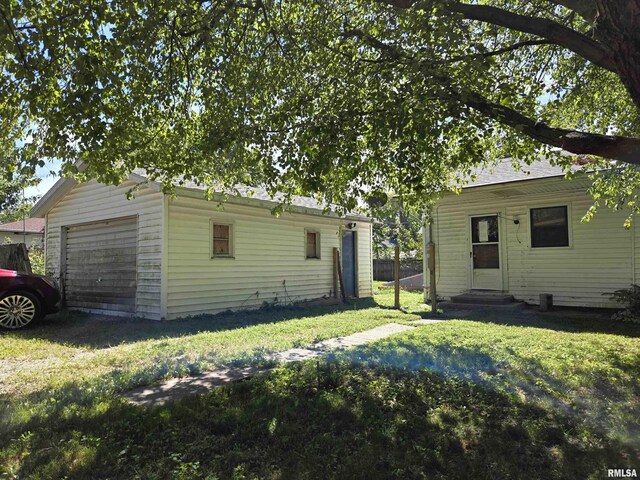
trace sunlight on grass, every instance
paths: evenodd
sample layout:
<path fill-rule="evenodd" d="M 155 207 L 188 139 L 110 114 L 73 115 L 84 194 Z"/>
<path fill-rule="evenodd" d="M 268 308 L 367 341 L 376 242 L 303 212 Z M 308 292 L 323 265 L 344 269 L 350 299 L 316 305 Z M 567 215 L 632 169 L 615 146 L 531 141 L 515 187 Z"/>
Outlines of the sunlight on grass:
<path fill-rule="evenodd" d="M 431 311 L 431 307 L 427 304 L 425 304 L 422 296 L 422 292 L 416 291 L 409 291 L 401 289 L 400 292 L 400 301 L 401 309 L 408 313 L 414 313 L 418 315 L 428 313 Z M 375 299 L 380 306 L 389 307 L 393 307 L 394 305 L 395 292 L 393 287 L 387 287 L 383 285 L 387 282 L 374 282 Z"/>
<path fill-rule="evenodd" d="M 343 306 L 306 309 L 278 309 L 168 322 L 96 319 L 74 313 L 27 330 L 0 335 L 0 476 L 12 478 L 300 478 L 468 478 L 470 471 L 477 478 L 601 478 L 607 466 L 636 466 L 640 460 L 639 421 L 640 328 L 574 312 L 477 312 L 468 317 L 424 326 L 323 360 L 283 366 L 267 374 L 157 409 L 144 409 L 127 404 L 116 393 L 160 379 L 195 373 L 227 364 L 263 363 L 267 353 L 372 328 L 390 322 L 407 323 L 430 311 L 420 293 L 402 292 L 403 311 L 393 310 L 393 290 L 380 290 L 374 302 L 365 300 Z"/>
<path fill-rule="evenodd" d="M 312 309 L 277 309 L 265 312 L 246 312 L 215 317 L 159 322 L 140 320 L 104 320 L 98 323 L 80 314 L 60 325 L 52 321 L 46 326 L 0 336 L 0 377 L 3 381 L 0 387 L 0 394 L 24 394 L 43 388 L 57 388 L 69 382 L 85 381 L 111 372 L 123 389 L 162 378 L 191 374 L 228 363 L 242 364 L 261 363 L 268 353 L 294 347 L 308 346 L 314 342 L 361 331 L 394 321 L 405 322 L 416 318 L 397 311 L 373 308 L 370 301 L 358 309 L 358 304 L 336 307 L 327 307 Z M 95 334 L 84 338 L 74 336 L 74 329 L 85 331 L 88 324 Z M 121 339 L 113 346 L 106 347 L 109 337 Z M 140 325 L 146 327 L 148 331 L 140 330 Z"/>

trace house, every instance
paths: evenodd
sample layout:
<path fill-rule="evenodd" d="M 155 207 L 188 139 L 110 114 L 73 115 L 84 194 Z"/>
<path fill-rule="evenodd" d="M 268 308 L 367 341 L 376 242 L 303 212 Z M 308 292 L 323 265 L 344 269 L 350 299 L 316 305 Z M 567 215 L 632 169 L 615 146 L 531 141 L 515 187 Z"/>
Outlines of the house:
<path fill-rule="evenodd" d="M 24 243 L 29 248 L 33 246 L 42 248 L 44 244 L 45 218 L 26 218 L 26 219 L 8 223 L 0 224 L 0 243 Z"/>
<path fill-rule="evenodd" d="M 615 211 L 602 207 L 588 223 L 581 220 L 593 202 L 587 191 L 591 183 L 586 175 L 570 180 L 565 178 L 562 169 L 542 159 L 518 172 L 513 169 L 511 160 L 507 159 L 480 172 L 476 179 L 463 187 L 461 194 L 447 193 L 433 208 L 432 240 L 435 244 L 437 295 L 446 299 L 468 292 L 480 293 L 503 292 L 531 304 L 539 304 L 540 294 L 552 294 L 554 305 L 585 307 L 616 307 L 616 303 L 609 299 L 610 293 L 640 282 L 640 227 L 635 220 L 631 229 L 622 227 L 629 212 Z"/>
<path fill-rule="evenodd" d="M 277 218 L 270 211 L 279 203 L 261 189 L 239 189 L 219 208 L 219 201 L 206 201 L 202 186 L 191 183 L 176 187 L 174 196 L 164 194 L 159 183 L 147 179 L 143 172 L 135 172 L 120 186 L 111 186 L 92 181 L 79 184 L 72 179 L 60 179 L 33 208 L 32 214 L 46 219 L 45 242 L 46 272 L 61 282 L 67 307 L 127 316 L 134 316 L 161 320 L 239 309 L 254 308 L 267 304 L 283 304 L 335 295 L 338 283 L 337 270 L 334 266 L 334 249 L 340 249 L 345 293 L 355 298 L 372 296 L 371 220 L 361 215 L 342 216 L 323 213 L 323 207 L 311 198 L 295 198 L 292 206 Z M 128 200 L 127 193 L 134 190 L 134 198 Z"/>

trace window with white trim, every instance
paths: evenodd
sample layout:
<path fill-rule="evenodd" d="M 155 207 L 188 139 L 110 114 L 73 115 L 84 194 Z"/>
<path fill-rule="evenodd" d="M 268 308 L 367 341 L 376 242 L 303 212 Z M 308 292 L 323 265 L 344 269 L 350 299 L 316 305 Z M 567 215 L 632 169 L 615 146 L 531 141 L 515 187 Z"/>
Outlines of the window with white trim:
<path fill-rule="evenodd" d="M 305 243 L 306 259 L 320 259 L 320 233 L 316 231 L 306 230 L 305 233 Z"/>
<path fill-rule="evenodd" d="M 536 208 L 530 208 L 530 222 L 531 248 L 559 247 L 569 247 L 568 207 L 566 206 L 559 206 Z"/>
<path fill-rule="evenodd" d="M 212 258 L 221 257 L 232 257 L 233 253 L 232 236 L 232 225 L 230 224 L 220 223 L 212 221 L 212 255 L 211 253 Z"/>

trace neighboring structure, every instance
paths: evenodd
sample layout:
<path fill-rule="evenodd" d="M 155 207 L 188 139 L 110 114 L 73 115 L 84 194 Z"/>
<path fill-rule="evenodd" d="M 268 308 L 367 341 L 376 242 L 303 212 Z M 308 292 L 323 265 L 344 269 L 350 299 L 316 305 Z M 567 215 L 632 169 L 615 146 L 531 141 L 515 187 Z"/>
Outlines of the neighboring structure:
<path fill-rule="evenodd" d="M 25 243 L 28 249 L 34 246 L 42 248 L 44 246 L 45 218 L 28 218 L 23 220 L 2 224 L 0 224 L 0 243 Z"/>
<path fill-rule="evenodd" d="M 61 179 L 34 207 L 31 214 L 46 217 L 46 271 L 63 284 L 67 306 L 154 319 L 166 319 L 277 304 L 335 295 L 334 246 L 342 251 L 345 291 L 349 296 L 367 297 L 372 295 L 371 221 L 364 216 L 323 214 L 321 205 L 309 198 L 297 198 L 290 209 L 276 218 L 269 212 L 277 203 L 260 189 L 229 197 L 220 209 L 217 201 L 206 201 L 202 187 L 194 184 L 176 187 L 175 197 L 163 194 L 159 184 L 136 173 L 120 186 L 108 186 L 92 181 L 80 185 L 70 179 Z M 126 194 L 134 188 L 136 197 L 128 201 Z"/>
<path fill-rule="evenodd" d="M 617 307 L 609 298 L 609 293 L 640 282 L 640 229 L 635 220 L 631 229 L 622 227 L 628 212 L 612 210 L 602 207 L 590 222 L 580 221 L 594 201 L 586 192 L 590 184 L 587 176 L 566 180 L 562 169 L 542 160 L 515 172 L 509 158 L 480 173 L 476 180 L 463 187 L 461 194 L 446 194 L 433 209 L 433 240 L 436 246 L 436 283 L 438 296 L 445 298 L 471 291 L 504 292 L 528 303 L 539 304 L 539 294 L 552 294 L 554 305 L 601 307 Z"/>

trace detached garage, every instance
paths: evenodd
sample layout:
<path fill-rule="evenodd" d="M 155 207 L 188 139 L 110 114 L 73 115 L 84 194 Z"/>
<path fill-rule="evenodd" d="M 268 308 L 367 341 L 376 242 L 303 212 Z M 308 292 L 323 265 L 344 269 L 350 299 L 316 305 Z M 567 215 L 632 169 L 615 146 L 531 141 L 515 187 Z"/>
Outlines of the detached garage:
<path fill-rule="evenodd" d="M 241 190 L 242 194 L 228 197 L 222 209 L 218 209 L 218 201 L 206 201 L 202 187 L 194 184 L 177 187 L 173 197 L 162 194 L 159 184 L 148 180 L 142 173 L 134 173 L 120 186 L 107 186 L 94 181 L 80 184 L 70 179 L 62 179 L 33 207 L 32 216 L 46 217 L 45 252 L 47 273 L 60 281 L 67 307 L 116 315 L 163 319 L 215 313 L 230 309 L 255 308 L 265 304 L 284 304 L 336 295 L 336 278 L 333 255 L 334 248 L 342 252 L 342 266 L 345 294 L 354 297 L 369 297 L 372 293 L 371 221 L 365 216 L 324 214 L 322 206 L 310 198 L 297 198 L 287 212 L 276 218 L 269 211 L 278 203 L 259 189 Z M 135 198 L 128 199 L 126 194 L 133 191 Z"/>

